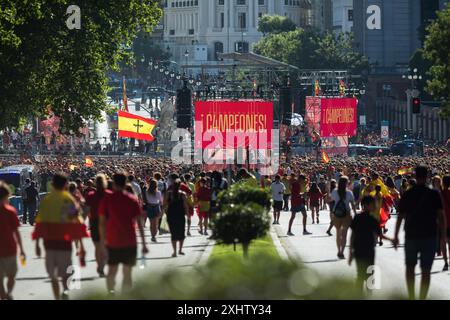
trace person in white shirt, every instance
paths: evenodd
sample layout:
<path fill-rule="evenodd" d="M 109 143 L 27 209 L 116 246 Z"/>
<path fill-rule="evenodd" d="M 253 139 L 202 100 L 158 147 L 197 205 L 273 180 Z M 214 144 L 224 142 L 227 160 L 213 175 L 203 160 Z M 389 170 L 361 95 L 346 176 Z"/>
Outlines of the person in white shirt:
<path fill-rule="evenodd" d="M 285 187 L 283 183 L 281 183 L 281 177 L 278 175 L 275 176 L 275 181 L 272 183 L 270 187 L 272 195 L 273 200 L 274 218 L 273 224 L 279 224 L 279 221 L 280 213 L 283 207 L 283 196 L 285 189 Z"/>
<path fill-rule="evenodd" d="M 151 241 L 156 243 L 156 236 L 158 229 L 159 220 L 161 217 L 163 201 L 162 193 L 158 189 L 158 183 L 156 179 L 150 180 L 146 195 L 147 203 L 147 217 L 149 218 L 150 222 Z"/>
<path fill-rule="evenodd" d="M 337 256 L 341 259 L 345 259 L 344 252 L 346 244 L 347 232 L 352 220 L 351 207 L 356 215 L 356 208 L 353 193 L 347 189 L 348 183 L 348 177 L 342 176 L 338 182 L 338 187 L 332 191 L 331 198 L 334 204 L 332 210 L 332 220 L 333 224 L 336 229 L 336 242 L 338 250 Z"/>
<path fill-rule="evenodd" d="M 135 195 L 138 197 L 139 202 L 142 206 L 143 203 L 143 200 L 141 188 L 137 182 L 136 183 L 135 178 L 133 175 L 129 175 L 128 179 L 131 186 Z"/>

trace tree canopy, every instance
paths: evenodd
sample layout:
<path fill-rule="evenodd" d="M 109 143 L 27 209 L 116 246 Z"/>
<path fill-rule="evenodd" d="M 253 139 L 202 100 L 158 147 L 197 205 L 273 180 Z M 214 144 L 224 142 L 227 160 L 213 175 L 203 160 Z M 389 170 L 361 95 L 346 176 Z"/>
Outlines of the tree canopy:
<path fill-rule="evenodd" d="M 442 102 L 442 108 L 441 115 L 446 118 L 450 117 L 450 6 L 447 6 L 447 8 L 437 13 L 437 18 L 427 29 L 428 33 L 424 45 L 423 55 L 431 64 L 429 71 L 430 80 L 427 81 L 426 90 L 437 100 Z"/>
<path fill-rule="evenodd" d="M 293 31 L 277 33 L 272 33 L 262 39 L 255 45 L 254 50 L 256 53 L 296 66 L 301 69 L 341 69 L 348 70 L 355 74 L 360 74 L 369 69 L 369 63 L 367 58 L 358 53 L 354 49 L 354 40 L 352 34 L 345 34 L 341 33 L 336 36 L 328 32 L 324 33 L 313 29 L 307 30 L 298 28 Z"/>
<path fill-rule="evenodd" d="M 139 31 L 150 32 L 162 14 L 157 2 L 150 0 L 102 1 L 78 0 L 77 4 L 81 10 L 81 29 L 70 30 L 65 23 L 69 16 L 66 11 L 71 2 L 67 0 L 0 0 L 0 89 L 2 93 L 0 97 L 0 128 L 16 126 L 20 119 L 46 115 L 49 106 L 54 113 L 61 118 L 61 131 L 66 133 L 70 131 L 77 132 L 87 118 L 100 119 L 102 109 L 106 111 L 107 74 L 108 70 L 117 70 L 119 61 L 130 59 L 130 53 L 124 49 L 130 46 Z"/>
<path fill-rule="evenodd" d="M 265 35 L 271 33 L 277 33 L 293 31 L 296 29 L 295 23 L 287 17 L 276 15 L 264 15 L 259 19 L 258 26 L 258 31 L 263 33 Z"/>

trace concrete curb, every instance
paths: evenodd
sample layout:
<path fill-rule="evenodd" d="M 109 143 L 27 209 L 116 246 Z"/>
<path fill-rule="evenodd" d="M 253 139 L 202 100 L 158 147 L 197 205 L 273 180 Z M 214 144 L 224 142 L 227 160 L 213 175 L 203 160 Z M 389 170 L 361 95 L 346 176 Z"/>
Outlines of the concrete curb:
<path fill-rule="evenodd" d="M 290 261 L 295 262 L 302 261 L 300 257 L 297 253 L 295 249 L 289 247 L 291 246 L 287 240 L 287 236 L 283 235 L 282 233 L 282 229 L 279 227 L 272 227 L 271 230 L 273 230 L 273 235 L 271 231 L 271 233 L 272 237 L 277 248 L 277 250 L 282 258 L 292 260 Z M 281 254 L 279 250 L 283 251 L 284 253 L 285 254 Z"/>
<path fill-rule="evenodd" d="M 270 230 L 270 235 L 278 253 L 281 259 L 286 260 L 292 259 L 289 256 L 287 251 L 281 242 L 279 237 L 274 227 L 272 226 Z"/>
<path fill-rule="evenodd" d="M 198 263 L 200 264 L 198 265 L 205 265 L 207 262 L 211 254 L 215 244 L 215 241 L 213 240 L 208 240 L 208 241 L 206 244 L 205 249 L 201 255 Z"/>

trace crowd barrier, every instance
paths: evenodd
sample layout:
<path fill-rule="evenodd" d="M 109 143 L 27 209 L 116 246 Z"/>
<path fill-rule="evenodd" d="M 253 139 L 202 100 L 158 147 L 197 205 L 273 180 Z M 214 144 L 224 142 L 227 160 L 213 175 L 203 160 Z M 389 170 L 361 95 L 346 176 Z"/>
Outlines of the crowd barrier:
<path fill-rule="evenodd" d="M 9 198 L 9 200 L 10 204 L 15 208 L 19 217 L 21 217 L 23 213 L 23 204 L 22 197 L 20 196 L 13 196 Z M 41 199 L 48 193 L 40 193 L 39 196 L 40 200 Z"/>

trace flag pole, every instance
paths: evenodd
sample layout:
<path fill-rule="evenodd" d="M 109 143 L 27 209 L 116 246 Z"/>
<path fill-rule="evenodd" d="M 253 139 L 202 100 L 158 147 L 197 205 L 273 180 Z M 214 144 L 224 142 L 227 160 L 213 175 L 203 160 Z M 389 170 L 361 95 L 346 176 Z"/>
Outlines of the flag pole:
<path fill-rule="evenodd" d="M 124 111 L 129 112 L 128 107 L 126 91 L 126 79 L 124 75 L 123 77 L 123 103 Z"/>

